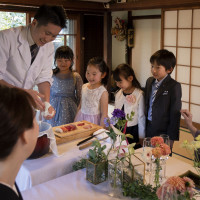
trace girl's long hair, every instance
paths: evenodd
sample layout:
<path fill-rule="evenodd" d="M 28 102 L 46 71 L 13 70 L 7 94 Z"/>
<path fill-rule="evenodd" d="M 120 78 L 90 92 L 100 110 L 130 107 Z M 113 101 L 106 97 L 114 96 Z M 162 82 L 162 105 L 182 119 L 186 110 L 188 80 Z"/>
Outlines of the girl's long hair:
<path fill-rule="evenodd" d="M 69 68 L 71 72 L 72 70 L 73 64 L 74 54 L 72 50 L 69 46 L 59 46 L 61 47 L 57 48 L 56 53 L 55 51 L 54 63 L 56 67 L 57 68 L 53 69 L 53 74 L 57 74 L 59 72 L 59 68 L 56 65 L 56 59 L 58 59 L 62 58 L 71 60 L 72 63 L 71 64 L 70 68 Z"/>
<path fill-rule="evenodd" d="M 136 88 L 141 89 L 141 86 L 135 75 L 134 70 L 127 64 L 123 64 L 125 63 L 118 65 L 116 69 L 113 72 L 113 76 L 114 80 L 118 82 L 119 81 L 121 81 L 120 76 L 123 76 L 127 81 L 129 76 L 133 76 L 132 85 L 133 86 Z"/>
<path fill-rule="evenodd" d="M 90 59 L 87 65 L 93 65 L 97 67 L 98 67 L 99 71 L 103 74 L 104 73 L 106 73 L 106 75 L 101 81 L 101 83 L 105 86 L 106 86 L 108 81 L 109 75 L 109 68 L 103 59 L 104 58 L 98 57 L 94 57 Z"/>

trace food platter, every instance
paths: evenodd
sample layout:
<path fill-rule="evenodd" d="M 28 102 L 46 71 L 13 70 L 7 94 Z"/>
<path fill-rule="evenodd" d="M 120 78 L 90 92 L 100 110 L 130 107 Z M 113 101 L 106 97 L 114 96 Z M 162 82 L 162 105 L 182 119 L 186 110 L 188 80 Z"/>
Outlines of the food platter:
<path fill-rule="evenodd" d="M 96 131 L 102 128 L 101 126 L 97 125 L 87 121 L 83 120 L 83 121 L 76 122 L 59 126 L 55 127 L 53 127 L 53 130 L 56 137 L 56 140 L 57 144 L 65 143 L 66 142 L 81 138 L 86 137 L 91 135 Z M 62 130 L 62 133 L 58 132 L 61 130 Z"/>

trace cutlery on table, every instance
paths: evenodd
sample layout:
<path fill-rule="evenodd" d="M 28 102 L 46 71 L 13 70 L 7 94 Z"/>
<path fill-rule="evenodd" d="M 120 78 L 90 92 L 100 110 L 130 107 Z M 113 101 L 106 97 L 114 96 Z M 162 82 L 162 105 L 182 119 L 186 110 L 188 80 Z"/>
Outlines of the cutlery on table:
<path fill-rule="evenodd" d="M 78 147 L 81 143 L 82 144 L 95 137 L 98 135 L 99 135 L 105 132 L 106 131 L 102 131 L 98 133 L 87 138 L 83 140 L 78 143 L 77 144 Z"/>
<path fill-rule="evenodd" d="M 80 146 L 79 145 L 79 150 L 81 150 L 90 146 L 91 146 L 93 141 L 91 141 L 87 143 Z M 99 140 L 100 141 L 102 141 L 108 138 L 108 137 L 109 136 L 105 137 Z"/>

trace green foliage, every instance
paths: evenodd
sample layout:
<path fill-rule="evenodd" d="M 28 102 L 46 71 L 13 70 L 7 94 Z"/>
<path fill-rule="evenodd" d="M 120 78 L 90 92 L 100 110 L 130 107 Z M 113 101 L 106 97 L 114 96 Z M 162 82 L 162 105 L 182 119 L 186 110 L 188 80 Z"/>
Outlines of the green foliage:
<path fill-rule="evenodd" d="M 72 167 L 73 171 L 77 171 L 86 167 L 86 160 L 88 159 L 84 158 L 80 158 L 82 159 L 74 163 Z"/>
<path fill-rule="evenodd" d="M 94 140 L 96 141 L 93 141 L 92 146 L 94 146 L 94 148 L 89 150 L 89 159 L 91 162 L 96 164 L 96 163 L 106 160 L 106 154 L 104 152 L 105 148 L 106 150 L 106 146 L 105 144 L 102 148 L 100 142 L 98 140 Z"/>
<path fill-rule="evenodd" d="M 137 180 L 135 180 L 131 183 L 125 183 L 123 186 L 123 195 L 126 196 L 130 196 L 132 198 L 138 198 L 142 200 L 158 200 L 156 193 L 157 188 L 153 188 L 150 184 L 146 185 L 141 181 Z"/>
<path fill-rule="evenodd" d="M 132 111 L 130 117 L 128 113 L 126 117 L 128 121 L 132 121 L 133 117 L 135 113 Z"/>
<path fill-rule="evenodd" d="M 1 23 L 0 24 L 0 30 L 8 29 L 9 28 L 13 27 L 22 26 L 26 25 L 26 13 L 22 13 L 10 12 L 5 12 L 1 11 L 0 14 Z"/>

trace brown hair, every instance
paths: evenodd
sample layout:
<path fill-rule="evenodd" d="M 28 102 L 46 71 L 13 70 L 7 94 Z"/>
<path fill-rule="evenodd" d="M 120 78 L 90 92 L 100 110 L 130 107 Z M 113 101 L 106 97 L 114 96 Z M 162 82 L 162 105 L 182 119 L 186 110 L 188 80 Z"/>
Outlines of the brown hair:
<path fill-rule="evenodd" d="M 32 128 L 33 126 L 33 120 L 35 116 L 35 113 L 34 108 L 36 108 L 36 104 L 32 97 L 26 92 L 24 90 L 16 88 L 10 88 L 3 86 L 0 85 L 0 159 L 3 159 L 7 157 L 12 151 L 20 135 L 25 131 Z"/>

